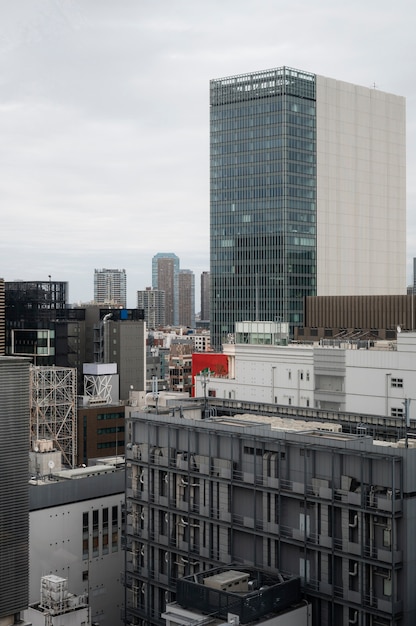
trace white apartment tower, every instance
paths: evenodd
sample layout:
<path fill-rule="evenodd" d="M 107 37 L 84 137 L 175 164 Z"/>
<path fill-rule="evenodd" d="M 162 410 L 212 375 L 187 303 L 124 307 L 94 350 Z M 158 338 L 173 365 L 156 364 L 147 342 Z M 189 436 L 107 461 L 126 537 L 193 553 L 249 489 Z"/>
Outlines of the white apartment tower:
<path fill-rule="evenodd" d="M 98 303 L 117 304 L 126 307 L 126 269 L 104 269 L 95 269 L 94 274 L 94 301 Z"/>

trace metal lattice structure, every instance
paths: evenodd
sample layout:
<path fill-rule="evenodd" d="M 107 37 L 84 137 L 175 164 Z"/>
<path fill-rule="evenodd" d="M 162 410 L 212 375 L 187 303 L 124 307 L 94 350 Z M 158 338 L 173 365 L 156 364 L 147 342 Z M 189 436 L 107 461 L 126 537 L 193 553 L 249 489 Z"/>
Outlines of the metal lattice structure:
<path fill-rule="evenodd" d="M 76 463 L 77 436 L 76 429 L 77 424 L 76 383 L 76 368 L 65 368 L 41 366 L 33 366 L 31 370 L 30 393 L 31 401 L 31 431 L 32 449 L 34 449 L 35 443 L 40 440 L 52 440 L 55 447 L 61 451 L 64 464 L 74 468 Z"/>
<path fill-rule="evenodd" d="M 112 375 L 88 375 L 84 374 L 84 395 L 88 397 L 90 404 L 111 404 L 112 379 Z"/>

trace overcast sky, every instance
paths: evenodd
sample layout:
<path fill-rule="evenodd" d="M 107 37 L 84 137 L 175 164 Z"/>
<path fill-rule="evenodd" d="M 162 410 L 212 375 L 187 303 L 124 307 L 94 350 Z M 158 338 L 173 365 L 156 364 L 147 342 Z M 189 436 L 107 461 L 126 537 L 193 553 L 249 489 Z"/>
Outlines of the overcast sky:
<path fill-rule="evenodd" d="M 416 73 L 415 0 L 348 0 L 285 0 L 0 0 L 0 275 L 7 280 L 68 280 L 70 302 L 92 300 L 94 268 L 126 268 L 129 306 L 136 306 L 136 291 L 151 284 L 151 257 L 158 252 L 175 252 L 180 258 L 181 268 L 194 270 L 198 288 L 200 273 L 209 269 L 209 79 L 286 65 L 407 97 L 408 279 L 412 279 L 412 259 L 416 254 Z"/>

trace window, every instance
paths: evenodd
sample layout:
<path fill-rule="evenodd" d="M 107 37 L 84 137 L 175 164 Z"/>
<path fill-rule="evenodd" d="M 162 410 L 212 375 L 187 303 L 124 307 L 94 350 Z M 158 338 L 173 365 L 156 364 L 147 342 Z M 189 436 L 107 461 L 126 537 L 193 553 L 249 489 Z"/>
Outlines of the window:
<path fill-rule="evenodd" d="M 109 533 L 108 516 L 108 508 L 103 508 L 102 515 L 103 519 L 102 542 L 102 553 L 104 554 L 108 554 Z"/>
<path fill-rule="evenodd" d="M 112 510 L 112 550 L 113 552 L 118 551 L 118 507 L 113 505 Z"/>
<path fill-rule="evenodd" d="M 391 548 L 391 528 L 387 527 L 384 529 L 383 530 L 383 546 L 387 548 Z"/>
<path fill-rule="evenodd" d="M 391 381 L 391 387 L 398 388 L 403 388 L 403 378 L 392 378 Z"/>
<path fill-rule="evenodd" d="M 303 582 L 305 583 L 309 582 L 310 578 L 310 561 L 301 557 L 299 560 L 299 574 Z"/>
<path fill-rule="evenodd" d="M 99 552 L 99 511 L 97 510 L 93 510 L 93 539 L 92 543 L 93 547 L 93 556 L 98 556 Z"/>
<path fill-rule="evenodd" d="M 89 516 L 88 512 L 84 512 L 82 517 L 83 531 L 82 547 L 83 559 L 88 559 L 89 557 Z"/>
<path fill-rule="evenodd" d="M 392 407 L 391 410 L 391 416 L 394 417 L 403 417 L 404 415 L 404 409 L 402 408 L 396 407 Z"/>
<path fill-rule="evenodd" d="M 88 570 L 84 570 L 82 573 L 82 579 L 83 581 L 87 581 L 88 579 Z"/>

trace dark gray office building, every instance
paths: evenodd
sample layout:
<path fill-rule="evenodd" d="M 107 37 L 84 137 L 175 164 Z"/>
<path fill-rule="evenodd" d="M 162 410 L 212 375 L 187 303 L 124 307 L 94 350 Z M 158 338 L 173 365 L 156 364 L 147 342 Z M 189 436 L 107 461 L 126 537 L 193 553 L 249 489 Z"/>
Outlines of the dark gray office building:
<path fill-rule="evenodd" d="M 28 484 L 29 461 L 28 450 L 30 417 L 29 410 L 29 359 L 0 356 L 0 569 L 0 623 L 15 624 L 22 624 L 18 614 L 28 607 L 29 527 L 29 507 Z"/>
<path fill-rule="evenodd" d="M 389 440 L 380 441 L 384 426 L 380 423 L 378 438 L 357 433 L 353 421 L 343 433 L 339 424 L 288 421 L 286 426 L 272 416 L 250 414 L 203 419 L 192 419 L 192 408 L 183 407 L 182 414 L 133 413 L 127 422 L 131 442 L 127 447 L 126 622 L 140 626 L 159 625 L 161 613 L 178 592 L 178 583 L 185 575 L 196 581 L 200 574 L 218 566 L 252 566 L 275 576 L 277 572 L 301 578 L 302 594 L 312 604 L 313 625 L 410 626 L 416 621 L 416 598 L 414 591 L 416 544 L 414 540 L 414 522 L 416 511 L 416 448 L 402 440 L 393 440 L 401 431 L 390 430 Z"/>

